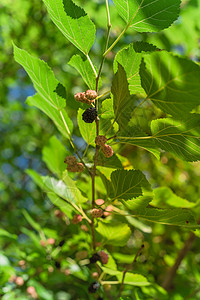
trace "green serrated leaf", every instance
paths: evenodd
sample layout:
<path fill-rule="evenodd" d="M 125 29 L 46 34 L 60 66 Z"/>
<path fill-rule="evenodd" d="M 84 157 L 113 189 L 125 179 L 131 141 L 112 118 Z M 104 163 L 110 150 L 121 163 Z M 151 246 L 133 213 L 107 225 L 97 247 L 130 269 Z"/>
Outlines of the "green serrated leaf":
<path fill-rule="evenodd" d="M 121 200 L 127 200 L 141 196 L 143 193 L 142 189 L 145 188 L 146 190 L 150 190 L 150 186 L 144 175 L 141 171 L 137 170 L 117 170 L 111 173 L 111 185 L 112 187 L 111 194 L 109 195 L 112 200 L 116 199 Z"/>
<path fill-rule="evenodd" d="M 88 60 L 83 60 L 80 55 L 74 55 L 70 60 L 68 63 L 69 65 L 73 67 L 79 72 L 89 89 L 95 90 L 96 86 L 96 77 L 94 71 L 91 66 L 91 65 Z M 99 82 L 99 89 L 101 86 L 101 79 Z"/>
<path fill-rule="evenodd" d="M 162 208 L 166 207 L 166 205 L 168 205 L 172 207 L 183 208 L 191 208 L 196 206 L 200 203 L 198 202 L 196 203 L 190 202 L 187 200 L 177 196 L 177 195 L 172 192 L 170 188 L 166 187 L 160 187 L 155 189 L 154 190 L 154 197 L 150 204 L 157 207 Z"/>
<path fill-rule="evenodd" d="M 73 129 L 73 125 L 71 120 L 64 109 L 63 109 L 60 111 L 51 107 L 48 103 L 43 101 L 42 97 L 37 94 L 33 95 L 35 96 L 29 97 L 27 98 L 26 103 L 31 106 L 35 106 L 36 107 L 42 111 L 53 121 L 57 128 L 62 134 L 64 136 L 69 139 L 70 133 Z M 62 117 L 61 115 L 62 112 Z"/>
<path fill-rule="evenodd" d="M 118 143 L 127 144 L 128 144 L 140 147 L 150 152 L 158 159 L 160 158 L 160 152 L 154 140 L 150 137 L 138 127 L 134 126 L 130 127 L 129 126 L 123 131 L 118 133 L 118 135 L 116 138 Z"/>
<path fill-rule="evenodd" d="M 126 77 L 126 73 L 123 67 L 118 62 L 118 69 L 114 76 L 112 83 L 111 92 L 113 96 L 113 106 L 115 115 L 115 119 L 119 125 L 120 132 L 121 131 L 126 128 L 131 117 L 131 114 L 135 106 L 136 100 L 137 102 L 137 97 L 134 95 L 130 96 L 130 94 L 128 86 L 128 82 Z"/>
<path fill-rule="evenodd" d="M 190 210 L 178 208 L 172 209 L 164 209 L 148 208 L 144 208 L 141 210 L 135 211 L 133 215 L 133 216 L 144 219 L 148 221 L 157 223 L 162 224 L 170 225 L 181 226 L 189 228 L 199 228 L 199 226 L 196 222 Z"/>
<path fill-rule="evenodd" d="M 171 153 L 180 158 L 187 161 L 195 161 L 200 160 L 200 131 L 199 129 L 200 119 L 199 115 L 190 114 L 188 118 L 182 121 L 178 121 L 170 118 L 157 120 L 152 121 L 151 126 L 153 136 L 152 137 L 160 148 Z"/>
<path fill-rule="evenodd" d="M 65 137 L 69 138 L 70 134 L 73 129 L 73 124 L 71 120 L 68 116 L 64 108 L 66 104 L 66 100 L 59 96 L 55 91 L 59 83 L 54 76 L 53 72 L 45 62 L 32 56 L 25 51 L 20 49 L 14 45 L 14 52 L 15 60 L 22 65 L 29 75 L 33 82 L 34 86 L 38 93 L 32 97 L 28 97 L 27 102 L 30 106 L 35 106 L 41 110 L 50 117 L 57 127 Z"/>
<path fill-rule="evenodd" d="M 48 197 L 52 203 L 60 209 L 68 218 L 72 218 L 72 213 L 74 210 L 73 206 L 72 206 L 68 203 L 62 199 L 56 194 L 52 192 L 49 192 L 47 193 Z"/>
<path fill-rule="evenodd" d="M 67 39 L 86 55 L 87 55 L 93 44 L 95 39 L 95 27 L 93 23 L 89 18 L 83 9 L 74 4 L 74 2 L 70 0 L 43 0 L 48 10 L 50 17 L 55 24 L 60 30 Z"/>
<path fill-rule="evenodd" d="M 136 1 L 128 0 L 113 0 L 120 15 L 123 18 L 127 25 L 127 27 L 130 27 L 140 32 L 156 32 L 169 27 L 178 17 L 181 0 L 154 0 L 156 1 L 148 0 L 134 0 Z"/>
<path fill-rule="evenodd" d="M 53 173 L 57 174 L 59 178 L 60 177 L 61 177 L 63 172 L 66 168 L 66 164 L 64 164 L 64 160 L 68 153 L 66 149 L 60 141 L 54 136 L 50 138 L 48 145 L 43 148 L 42 152 L 43 156 L 43 160 L 51 171 Z"/>
<path fill-rule="evenodd" d="M 150 281 L 149 283 L 148 281 L 143 275 L 130 273 L 131 272 L 127 272 L 124 279 L 124 284 L 126 284 L 136 286 L 146 286 L 150 285 Z M 123 272 L 119 272 L 121 273 L 116 275 L 120 283 L 122 280 L 123 276 Z"/>
<path fill-rule="evenodd" d="M 196 63 L 185 58 L 180 57 L 164 51 L 159 52 L 155 52 L 144 57 L 141 65 L 140 72 L 142 85 L 147 94 L 147 98 L 151 100 L 156 106 L 166 113 L 176 117 L 187 114 L 194 108 L 200 104 L 200 91 L 199 87 L 200 77 L 200 67 Z"/>
<path fill-rule="evenodd" d="M 23 66 L 23 67 L 26 71 L 30 77 L 34 85 L 34 86 L 38 93 L 43 99 L 43 101 L 47 102 L 51 107 L 57 110 L 63 109 L 62 108 L 66 106 L 66 101 L 61 97 L 57 95 L 58 94 L 54 92 L 56 88 L 59 83 L 54 76 L 53 72 L 52 71 L 48 65 L 44 61 L 32 56 L 27 52 L 26 51 L 21 49 L 14 45 L 14 56 L 16 61 Z"/>
<path fill-rule="evenodd" d="M 155 51 L 161 51 L 161 49 L 154 45 L 143 41 L 137 41 L 132 44 L 133 48 L 136 53 L 148 54 Z"/>
<path fill-rule="evenodd" d="M 58 95 L 59 96 L 63 98 L 64 99 L 68 98 L 67 97 L 66 90 L 66 88 L 60 83 L 59 82 L 54 92 L 56 92 Z"/>
<path fill-rule="evenodd" d="M 103 155 L 101 151 L 98 154 L 97 162 L 97 166 L 102 166 L 108 168 L 116 168 L 114 169 L 118 168 L 119 170 L 119 168 L 123 168 L 122 164 L 120 160 L 116 154 L 113 154 L 113 156 L 109 158 L 107 158 Z"/>
<path fill-rule="evenodd" d="M 98 222 L 98 226 L 96 229 L 96 230 L 103 238 L 103 243 L 108 244 L 119 246 L 125 246 L 130 237 L 131 233 L 131 231 L 128 225 L 126 224 L 121 223 L 119 224 L 102 222 Z"/>
<path fill-rule="evenodd" d="M 126 284 L 136 286 L 146 286 L 150 285 L 150 284 L 144 276 L 139 274 L 135 274 L 128 272 L 127 271 L 124 280 L 124 284 Z M 112 276 L 116 276 L 117 277 L 119 282 L 117 283 L 121 284 L 123 276 L 123 272 L 122 271 L 114 270 L 110 269 L 106 267 L 102 267 L 103 272 Z"/>
<path fill-rule="evenodd" d="M 79 108 L 77 118 L 79 129 L 82 136 L 87 143 L 89 145 L 96 146 L 95 142 L 96 132 L 96 124 L 94 121 L 91 125 L 91 123 L 87 123 L 82 120 L 82 115 L 84 111 L 83 109 Z"/>
<path fill-rule="evenodd" d="M 150 196 L 143 196 L 139 197 L 135 199 L 126 201 L 122 201 L 123 205 L 129 210 L 142 210 L 142 209 L 147 207 L 150 202 L 152 201 L 152 197 Z"/>
<path fill-rule="evenodd" d="M 131 94 L 143 94 L 145 93 L 142 87 L 141 86 L 141 81 L 139 72 L 142 55 L 141 53 L 137 53 L 135 52 L 133 44 L 128 45 L 130 46 L 124 48 L 120 51 L 117 54 L 115 58 L 113 68 L 114 66 L 114 71 L 116 74 L 118 67 L 118 63 L 120 63 L 123 67 L 126 73 L 127 80 L 129 85 L 129 90 Z"/>
<path fill-rule="evenodd" d="M 113 103 L 113 99 L 106 99 L 102 102 L 101 113 L 101 118 L 106 119 L 114 119 L 115 115 L 114 116 Z"/>
<path fill-rule="evenodd" d="M 67 171 L 66 170 L 63 174 L 63 180 L 57 180 L 56 178 L 47 176 L 42 176 L 33 170 L 26 170 L 27 173 L 42 190 L 48 194 L 52 195 L 52 198 L 50 195 L 50 199 L 51 201 L 53 197 L 55 198 L 54 194 L 58 195 L 58 203 L 59 201 L 59 197 L 63 198 L 65 200 L 70 204 L 71 203 L 82 203 L 87 201 L 87 198 L 85 198 L 77 187 L 74 181 L 68 175 Z"/>
<path fill-rule="evenodd" d="M 67 171 L 64 173 L 63 180 L 58 180 L 52 177 L 47 176 L 43 176 L 42 179 L 44 184 L 48 191 L 48 192 L 52 192 L 56 194 L 60 197 L 64 199 L 70 203 L 79 203 L 86 202 L 87 200 L 87 198 L 83 197 L 80 191 L 76 186 L 74 181 L 68 176 Z"/>

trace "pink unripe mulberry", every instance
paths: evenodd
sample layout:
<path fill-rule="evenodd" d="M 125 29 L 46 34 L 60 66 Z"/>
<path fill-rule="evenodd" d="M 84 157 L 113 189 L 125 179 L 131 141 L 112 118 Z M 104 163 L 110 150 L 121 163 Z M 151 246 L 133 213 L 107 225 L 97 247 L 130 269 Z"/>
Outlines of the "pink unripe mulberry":
<path fill-rule="evenodd" d="M 85 92 L 80 92 L 82 93 L 78 93 L 74 95 L 75 100 L 78 102 L 82 102 L 83 104 L 83 102 L 87 102 L 88 100 L 85 95 Z"/>
<path fill-rule="evenodd" d="M 34 287 L 33 286 L 29 286 L 26 291 L 27 291 L 28 294 L 32 294 L 36 293 L 36 291 Z"/>
<path fill-rule="evenodd" d="M 108 158 L 112 156 L 113 155 L 113 151 L 112 147 L 106 144 L 105 145 L 101 147 L 101 150 L 104 156 Z"/>
<path fill-rule="evenodd" d="M 24 283 L 24 281 L 22 277 L 16 277 L 15 282 L 18 286 L 22 286 Z"/>
<path fill-rule="evenodd" d="M 97 96 L 97 92 L 94 90 L 87 90 L 85 93 L 86 97 L 90 100 L 92 100 L 96 98 Z"/>
<path fill-rule="evenodd" d="M 55 239 L 51 238 L 49 238 L 48 240 L 47 238 L 47 242 L 50 246 L 51 245 L 55 244 Z"/>
<path fill-rule="evenodd" d="M 77 163 L 77 160 L 75 156 L 67 156 L 64 161 L 64 163 L 68 164 L 73 165 Z"/>
<path fill-rule="evenodd" d="M 40 244 L 42 247 L 46 247 L 46 242 L 44 240 L 40 240 Z"/>
<path fill-rule="evenodd" d="M 73 224 L 77 224 L 82 221 L 82 216 L 78 214 L 77 214 L 73 216 L 72 222 Z"/>
<path fill-rule="evenodd" d="M 102 263 L 103 264 L 107 264 L 109 259 L 109 256 L 105 251 L 101 250 L 103 251 L 99 251 L 98 253 L 100 257 L 100 259 Z"/>
<path fill-rule="evenodd" d="M 102 199 L 98 199 L 94 201 L 96 202 L 95 203 L 100 206 L 104 204 L 104 200 Z"/>
<path fill-rule="evenodd" d="M 77 163 L 73 165 L 69 164 L 67 167 L 67 170 L 71 172 L 83 172 L 84 170 L 84 165 L 81 163 Z"/>
<path fill-rule="evenodd" d="M 98 218 L 102 216 L 103 214 L 103 210 L 101 209 L 92 209 L 91 212 L 92 217 L 94 218 Z"/>
<path fill-rule="evenodd" d="M 96 145 L 100 146 L 104 146 L 107 141 L 107 138 L 105 136 L 101 135 L 100 135 L 96 137 L 95 140 Z"/>
<path fill-rule="evenodd" d="M 78 93 L 74 95 L 75 100 L 78 102 L 84 103 L 90 105 L 94 102 L 93 100 L 88 98 L 87 96 L 86 98 L 86 93 L 84 92 L 80 93 Z"/>
<path fill-rule="evenodd" d="M 108 205 L 105 209 L 104 214 L 104 216 L 108 216 L 112 214 L 110 212 L 114 211 L 113 210 L 113 206 L 112 205 Z"/>

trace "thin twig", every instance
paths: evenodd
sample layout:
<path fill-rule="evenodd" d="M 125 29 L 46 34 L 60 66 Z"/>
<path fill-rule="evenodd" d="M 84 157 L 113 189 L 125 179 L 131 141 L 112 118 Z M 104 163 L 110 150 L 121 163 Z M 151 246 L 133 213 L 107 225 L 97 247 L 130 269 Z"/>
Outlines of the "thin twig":
<path fill-rule="evenodd" d="M 124 287 L 125 276 L 128 271 L 129 270 L 133 268 L 134 264 L 135 264 L 138 257 L 141 253 L 144 247 L 144 244 L 142 244 L 142 246 L 140 248 L 137 252 L 133 261 L 131 265 L 127 265 L 123 272 L 122 281 L 120 287 L 120 289 L 118 297 L 119 299 L 120 297 Z"/>
<path fill-rule="evenodd" d="M 108 47 L 110 33 L 111 27 L 110 16 L 109 9 L 108 0 L 104 0 L 106 1 L 106 5 L 107 19 L 107 34 L 105 48 L 104 52 L 105 51 L 106 51 Z M 96 79 L 96 91 L 98 91 L 98 89 L 99 81 L 100 77 L 104 62 L 105 58 L 104 54 L 102 57 L 102 59 L 99 70 L 98 75 Z"/>
<path fill-rule="evenodd" d="M 166 275 L 163 281 L 162 286 L 165 290 L 169 291 L 171 289 L 174 278 L 179 267 L 182 261 L 187 254 L 188 252 L 191 248 L 196 238 L 196 236 L 192 231 L 189 235 L 188 239 L 185 242 L 183 248 L 179 251 L 178 255 L 174 264 L 169 270 Z"/>
<path fill-rule="evenodd" d="M 98 154 L 99 150 L 99 146 L 97 145 L 96 145 L 94 159 L 94 164 L 92 172 L 90 175 L 91 175 L 92 183 L 92 209 L 94 208 L 95 204 L 95 184 L 96 170 Z M 108 21 L 107 19 L 108 24 L 107 37 L 106 39 L 105 52 L 108 46 L 110 30 L 111 27 L 109 10 L 108 1 L 109 0 L 106 0 L 106 7 L 107 15 Z M 94 219 L 92 216 L 91 228 L 92 238 L 92 245 L 94 252 L 96 248 L 95 238 Z M 99 81 L 103 65 L 105 59 L 103 56 L 102 59 L 98 74 L 96 77 L 96 93 L 98 90 Z M 99 134 L 99 118 L 98 115 L 95 121 L 96 123 L 96 136 L 100 135 Z M 98 114 L 98 98 L 95 102 L 95 107 Z"/>

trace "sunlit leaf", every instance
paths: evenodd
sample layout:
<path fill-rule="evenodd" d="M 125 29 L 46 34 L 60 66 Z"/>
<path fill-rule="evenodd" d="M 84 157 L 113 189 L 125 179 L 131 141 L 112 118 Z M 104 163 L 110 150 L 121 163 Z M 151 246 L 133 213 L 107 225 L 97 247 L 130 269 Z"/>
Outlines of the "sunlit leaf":
<path fill-rule="evenodd" d="M 112 83 L 111 92 L 113 96 L 113 105 L 115 117 L 115 119 L 119 125 L 119 129 L 122 130 L 127 127 L 129 121 L 131 117 L 131 114 L 135 106 L 137 99 L 138 98 L 134 95 L 130 96 L 126 74 L 126 73 L 123 67 L 118 63 L 118 69 L 114 76 Z"/>
<path fill-rule="evenodd" d="M 91 66 L 91 65 L 88 60 L 83 60 L 80 55 L 75 55 L 70 59 L 71 60 L 67 63 L 76 69 L 80 74 L 82 78 L 85 82 L 89 89 L 95 90 L 96 86 L 96 79 L 94 71 Z M 101 79 L 99 83 L 99 88 L 101 85 Z"/>
<path fill-rule="evenodd" d="M 199 115 L 191 114 L 186 120 L 182 121 L 177 121 L 173 119 L 167 118 L 169 119 L 163 119 L 152 121 L 151 126 L 153 138 L 158 146 L 162 149 L 169 152 L 182 159 L 188 161 L 195 161 L 200 160 L 200 129 L 199 131 L 200 120 Z"/>
<path fill-rule="evenodd" d="M 200 77 L 200 67 L 194 62 L 185 58 L 180 57 L 164 51 L 157 52 L 144 56 L 140 71 L 142 85 L 147 94 L 147 98 L 151 100 L 155 105 L 163 111 L 176 117 L 178 117 L 183 114 L 187 114 L 194 108 L 200 104 L 200 91 L 199 87 Z"/>
<path fill-rule="evenodd" d="M 81 51 L 85 54 L 89 54 L 88 53 L 94 42 L 95 36 L 95 27 L 93 23 L 83 9 L 77 6 L 73 1 L 69 0 L 43 0 L 48 10 L 48 12 L 52 20 L 55 24 L 58 27 L 65 37 Z"/>
<path fill-rule="evenodd" d="M 108 244 L 119 246 L 125 246 L 130 237 L 131 233 L 131 231 L 128 225 L 126 224 L 120 223 L 120 224 L 101 222 L 99 222 L 97 227 L 96 230 L 103 238 L 103 243 Z"/>
<path fill-rule="evenodd" d="M 87 123 L 82 120 L 82 115 L 84 111 L 83 109 L 79 108 L 77 117 L 79 129 L 82 136 L 88 145 L 96 146 L 95 142 L 96 132 L 96 124 L 94 121 L 91 125 L 91 123 Z"/>
<path fill-rule="evenodd" d="M 126 22 L 127 26 L 132 28 L 140 32 L 156 32 L 168 27 L 177 19 L 179 13 L 179 9 L 181 0 L 157 0 L 153 1 L 149 0 L 134 0 L 136 1 L 128 0 L 113 0 L 120 15 L 124 20 Z"/>
<path fill-rule="evenodd" d="M 143 186 L 146 190 L 150 189 L 150 186 L 144 175 L 141 171 L 137 170 L 117 170 L 112 172 L 111 177 L 111 182 L 112 190 L 110 195 L 111 199 L 117 199 L 126 200 L 139 197 L 143 194 L 142 190 Z"/>
<path fill-rule="evenodd" d="M 54 136 L 50 138 L 49 143 L 49 144 L 44 147 L 42 151 L 43 156 L 43 160 L 51 171 L 52 172 L 56 174 L 60 177 L 65 169 L 66 169 L 66 164 L 64 164 L 64 160 L 68 153 L 68 152 L 62 143 Z"/>

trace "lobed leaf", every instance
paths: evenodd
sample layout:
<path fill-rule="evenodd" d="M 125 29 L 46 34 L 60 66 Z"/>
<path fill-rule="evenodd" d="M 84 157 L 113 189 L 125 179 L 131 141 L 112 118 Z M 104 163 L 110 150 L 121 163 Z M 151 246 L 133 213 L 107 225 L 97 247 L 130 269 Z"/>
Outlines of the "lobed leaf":
<path fill-rule="evenodd" d="M 67 39 L 86 55 L 87 55 L 93 44 L 95 39 L 95 27 L 93 23 L 83 9 L 74 4 L 74 2 L 70 0 L 43 0 L 48 10 L 50 17 L 54 23 L 60 30 Z"/>
<path fill-rule="evenodd" d="M 181 0 L 133 0 L 113 0 L 114 3 L 121 17 L 123 18 L 127 25 L 127 27 L 130 27 L 140 32 L 156 32 L 169 27 L 178 17 Z"/>

